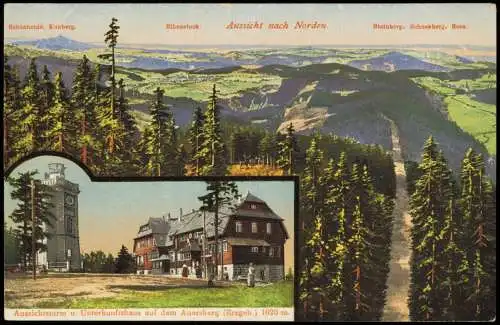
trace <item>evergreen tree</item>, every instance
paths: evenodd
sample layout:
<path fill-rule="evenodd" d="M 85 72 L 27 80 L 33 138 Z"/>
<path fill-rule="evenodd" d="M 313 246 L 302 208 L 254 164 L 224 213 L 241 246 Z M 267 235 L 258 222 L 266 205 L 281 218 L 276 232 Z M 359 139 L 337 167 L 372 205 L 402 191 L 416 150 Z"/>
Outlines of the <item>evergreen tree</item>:
<path fill-rule="evenodd" d="M 439 235 L 444 227 L 445 223 L 444 212 L 447 208 L 452 197 L 452 189 L 447 166 L 442 154 L 437 151 L 437 146 L 431 136 L 425 143 L 421 162 L 419 166 L 422 175 L 415 185 L 415 191 L 411 197 L 410 204 L 413 227 L 411 234 L 412 240 L 411 277 L 409 307 L 411 320 L 442 320 L 446 308 L 445 295 L 441 287 L 442 283 L 446 281 L 446 274 L 444 270 L 447 266 L 443 258 L 443 254 L 445 247 L 445 242 L 439 239 Z"/>
<path fill-rule="evenodd" d="M 279 151 L 277 164 L 278 162 L 279 167 L 283 169 L 288 175 L 292 175 L 295 171 L 295 165 L 296 155 L 299 151 L 297 141 L 295 135 L 295 131 L 291 122 L 287 127 L 284 139 L 278 143 Z"/>
<path fill-rule="evenodd" d="M 136 148 L 137 155 L 135 161 L 137 173 L 144 176 L 151 175 L 151 171 L 148 165 L 149 161 L 149 157 L 148 150 L 149 142 L 153 135 L 150 127 L 146 126 L 143 131 L 139 140 L 137 144 L 137 150 Z"/>
<path fill-rule="evenodd" d="M 148 158 L 147 171 L 149 175 L 163 176 L 164 175 L 177 175 L 179 172 L 179 165 L 178 158 L 179 156 L 176 138 L 175 125 L 172 114 L 169 108 L 163 104 L 163 91 L 158 87 L 155 92 L 156 100 L 151 107 L 151 121 L 149 127 L 150 136 L 147 140 L 147 152 Z"/>
<path fill-rule="evenodd" d="M 6 180 L 13 189 L 10 195 L 11 199 L 18 202 L 16 207 L 9 217 L 15 224 L 15 232 L 19 245 L 21 260 L 25 269 L 32 254 L 41 251 L 46 251 L 47 247 L 42 243 L 43 239 L 50 236 L 44 225 L 51 226 L 55 220 L 55 216 L 52 214 L 51 209 L 54 205 L 49 201 L 52 195 L 50 187 L 42 184 L 33 177 L 39 172 L 35 171 L 30 171 L 23 173 L 19 173 L 17 177 L 10 177 Z M 33 206 L 31 182 L 35 181 L 34 201 L 35 205 Z M 35 242 L 36 252 L 32 252 L 32 243 L 33 232 L 34 232 L 36 243 Z M 35 209 L 35 223 L 33 226 L 32 217 L 32 209 Z"/>
<path fill-rule="evenodd" d="M 21 120 L 22 136 L 18 142 L 20 156 L 26 155 L 33 151 L 40 149 L 43 142 L 41 126 L 40 120 L 41 120 L 42 105 L 40 97 L 40 92 L 41 88 L 36 63 L 36 59 L 32 59 L 28 68 L 22 93 L 23 103 Z"/>
<path fill-rule="evenodd" d="M 266 132 L 264 136 L 261 140 L 259 144 L 259 148 L 260 154 L 263 160 L 266 165 L 273 165 L 275 156 L 276 147 L 275 138 L 272 133 L 268 132 Z"/>
<path fill-rule="evenodd" d="M 463 248 L 461 238 L 463 232 L 462 225 L 458 203 L 458 191 L 457 184 L 452 181 L 452 190 L 447 208 L 444 212 L 444 224 L 439 235 L 439 240 L 443 241 L 444 249 L 442 253 L 443 263 L 446 267 L 442 271 L 445 279 L 441 284 L 441 288 L 445 303 L 443 315 L 443 319 L 451 321 L 460 320 L 467 320 L 466 311 L 465 307 L 466 289 L 470 281 L 469 276 L 469 265 L 465 251 Z M 447 171 L 447 177 L 451 177 L 451 171 Z"/>
<path fill-rule="evenodd" d="M 39 126 L 43 141 L 40 148 L 46 149 L 50 147 L 50 141 L 46 137 L 51 127 L 50 111 L 53 105 L 54 95 L 54 84 L 52 83 L 50 71 L 48 69 L 47 65 L 43 65 L 42 78 L 40 87 L 41 93 L 39 117 Z"/>
<path fill-rule="evenodd" d="M 135 263 L 134 259 L 130 253 L 129 253 L 127 248 L 123 245 L 122 246 L 117 256 L 115 267 L 116 273 L 127 274 L 135 272 Z"/>
<path fill-rule="evenodd" d="M 494 245 L 495 239 L 495 223 L 496 215 L 492 212 L 496 209 L 493 196 L 493 190 L 484 175 L 484 163 L 480 155 L 469 149 L 466 154 L 462 164 L 461 177 L 462 193 L 460 202 L 464 223 L 463 229 L 464 233 L 463 245 L 466 249 L 467 258 L 471 272 L 469 276 L 471 281 L 467 291 L 467 302 L 466 307 L 473 318 L 468 320 L 490 320 L 495 316 L 496 308 L 494 303 L 495 293 L 490 285 L 494 283 L 496 252 Z"/>
<path fill-rule="evenodd" d="M 344 298 L 346 319 L 359 321 L 376 320 L 382 315 L 380 309 L 383 304 L 384 291 L 382 290 L 386 280 L 384 276 L 384 263 L 380 260 L 383 256 L 379 246 L 375 245 L 377 232 L 372 223 L 378 218 L 384 217 L 376 214 L 382 212 L 378 207 L 377 196 L 373 188 L 372 181 L 366 166 L 362 167 L 355 163 L 352 169 L 351 188 L 353 199 L 352 222 L 349 227 L 349 235 L 347 242 L 349 253 L 345 264 L 346 284 L 346 290 Z"/>
<path fill-rule="evenodd" d="M 19 260 L 19 245 L 14 231 L 11 226 L 8 228 L 4 222 L 4 265 L 9 265 L 18 264 Z"/>
<path fill-rule="evenodd" d="M 95 85 L 88 58 L 84 55 L 75 72 L 73 81 L 71 102 L 72 108 L 76 115 L 79 127 L 78 128 L 77 137 L 78 147 L 80 151 L 80 160 L 91 169 L 95 167 L 98 163 L 96 157 L 99 152 L 99 138 L 98 136 L 100 128 L 95 103 Z"/>
<path fill-rule="evenodd" d="M 203 142 L 199 153 L 201 158 L 204 163 L 200 171 L 200 175 L 227 175 L 227 167 L 225 147 L 222 137 L 219 112 L 220 108 L 217 102 L 217 92 L 215 84 L 214 84 L 208 107 L 204 114 L 203 135 Z"/>
<path fill-rule="evenodd" d="M 177 164 L 178 166 L 178 170 L 176 174 L 178 176 L 182 176 L 186 174 L 186 165 L 188 162 L 188 154 L 183 144 L 180 144 L 178 150 L 178 154 L 179 156 Z"/>
<path fill-rule="evenodd" d="M 202 202 L 201 210 L 209 211 L 214 213 L 214 225 L 213 223 L 214 230 L 215 252 L 219 253 L 219 232 L 220 228 L 219 211 L 221 207 L 225 206 L 230 209 L 232 209 L 236 199 L 240 197 L 236 183 L 229 181 L 207 181 L 206 194 L 197 198 Z M 215 275 L 217 278 L 217 270 L 219 262 L 216 254 L 215 263 Z M 220 276 L 223 276 L 222 271 Z"/>
<path fill-rule="evenodd" d="M 194 170 L 194 175 L 198 176 L 200 172 L 200 168 L 204 165 L 204 163 L 200 154 L 201 145 L 202 145 L 204 141 L 203 134 L 203 130 L 204 118 L 203 113 L 200 106 L 195 109 L 192 122 L 189 131 L 189 141 L 191 148 L 189 156 L 189 162 Z"/>
<path fill-rule="evenodd" d="M 62 75 L 59 71 L 56 76 L 53 94 L 53 101 L 48 114 L 50 119 L 48 124 L 51 128 L 47 130 L 46 136 L 49 149 L 74 155 L 77 149 L 77 141 L 76 137 L 77 131 L 77 121 L 71 107 L 69 97 L 63 81 Z"/>
<path fill-rule="evenodd" d="M 3 121 L 3 157 L 4 169 L 9 165 L 11 161 L 16 155 L 16 147 L 18 147 L 17 143 L 21 137 L 19 124 L 18 122 L 22 117 L 21 112 L 23 107 L 21 91 L 21 83 L 19 79 L 19 74 L 16 67 L 12 67 L 8 64 L 8 60 L 7 56 L 4 56 L 4 98 Z"/>
<path fill-rule="evenodd" d="M 304 266 L 301 272 L 301 293 L 300 298 L 303 302 L 304 316 L 308 318 L 314 315 L 312 309 L 319 309 L 319 319 L 323 319 L 325 312 L 325 297 L 322 288 L 326 271 L 324 263 L 325 255 L 324 246 L 326 233 L 324 215 L 321 210 L 322 200 L 322 190 L 320 184 L 320 170 L 323 158 L 323 152 L 318 148 L 319 137 L 317 134 L 311 141 L 310 145 L 306 153 L 306 165 L 301 184 L 301 229 L 298 240 L 301 248 L 301 255 L 304 260 Z M 316 306 L 316 300 L 318 300 L 318 306 Z"/>
<path fill-rule="evenodd" d="M 125 88 L 122 78 L 118 82 L 119 95 L 116 107 L 117 113 L 116 126 L 117 130 L 114 138 L 116 142 L 115 151 L 113 155 L 107 160 L 108 170 L 110 170 L 109 174 L 118 175 L 132 175 L 136 174 L 135 164 L 132 162 L 135 160 L 134 153 L 135 155 L 137 127 L 135 120 L 130 113 L 130 108 L 125 97 Z"/>
<path fill-rule="evenodd" d="M 110 103 L 111 119 L 116 119 L 115 100 L 115 91 L 116 87 L 115 70 L 115 49 L 117 45 L 117 41 L 119 34 L 119 30 L 120 28 L 117 24 L 118 20 L 113 17 L 109 26 L 109 30 L 104 34 L 105 38 L 104 43 L 111 49 L 111 53 L 100 54 L 99 58 L 111 61 L 111 76 L 110 74 L 111 89 L 110 96 L 111 94 Z"/>
<path fill-rule="evenodd" d="M 110 252 L 106 258 L 103 270 L 104 273 L 115 273 L 115 259 L 111 253 Z"/>
<path fill-rule="evenodd" d="M 347 164 L 345 152 L 342 152 L 337 165 L 331 158 L 325 171 L 325 187 L 326 195 L 324 209 L 326 210 L 331 224 L 330 228 L 331 238 L 328 244 L 330 257 L 328 267 L 332 275 L 328 286 L 329 298 L 332 304 L 330 311 L 330 320 L 343 320 L 345 312 L 343 306 L 345 291 L 344 283 L 345 265 L 347 259 L 348 249 L 347 238 L 348 240 L 348 225 L 352 220 L 352 195 L 350 190 L 351 174 Z"/>

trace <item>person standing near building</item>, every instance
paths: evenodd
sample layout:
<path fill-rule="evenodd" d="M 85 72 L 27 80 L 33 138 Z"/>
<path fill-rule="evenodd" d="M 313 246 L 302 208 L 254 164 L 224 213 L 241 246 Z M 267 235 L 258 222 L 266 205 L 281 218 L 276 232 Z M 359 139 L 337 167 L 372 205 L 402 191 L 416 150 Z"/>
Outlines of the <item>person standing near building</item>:
<path fill-rule="evenodd" d="M 254 287 L 255 285 L 255 268 L 253 267 L 253 263 L 249 263 L 248 273 L 247 280 L 248 287 Z"/>

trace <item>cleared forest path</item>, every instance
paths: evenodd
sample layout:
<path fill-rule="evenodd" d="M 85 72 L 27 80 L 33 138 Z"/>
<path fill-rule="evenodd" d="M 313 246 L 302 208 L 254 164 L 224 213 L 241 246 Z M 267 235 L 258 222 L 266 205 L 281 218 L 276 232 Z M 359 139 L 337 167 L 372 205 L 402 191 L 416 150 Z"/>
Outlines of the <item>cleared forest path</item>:
<path fill-rule="evenodd" d="M 410 268 L 409 263 L 411 252 L 411 243 L 410 230 L 412 225 L 409 213 L 409 197 L 406 188 L 406 176 L 399 138 L 399 133 L 396 124 L 391 120 L 384 116 L 391 124 L 393 155 L 396 177 L 396 195 L 394 213 L 393 211 L 394 221 L 392 235 L 391 252 L 390 269 L 387 282 L 387 297 L 382 319 L 384 321 L 409 321 L 408 299 L 408 295 L 410 283 Z"/>

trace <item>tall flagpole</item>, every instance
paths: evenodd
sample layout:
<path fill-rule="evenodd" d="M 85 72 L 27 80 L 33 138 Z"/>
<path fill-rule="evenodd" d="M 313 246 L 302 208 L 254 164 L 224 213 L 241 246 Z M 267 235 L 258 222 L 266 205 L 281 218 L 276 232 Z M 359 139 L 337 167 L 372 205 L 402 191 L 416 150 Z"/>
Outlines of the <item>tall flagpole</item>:
<path fill-rule="evenodd" d="M 33 276 L 33 280 L 36 280 L 36 240 L 35 231 L 36 227 L 35 222 L 35 208 L 36 210 L 35 203 L 35 181 L 31 179 L 31 200 L 32 228 L 32 260 Z"/>

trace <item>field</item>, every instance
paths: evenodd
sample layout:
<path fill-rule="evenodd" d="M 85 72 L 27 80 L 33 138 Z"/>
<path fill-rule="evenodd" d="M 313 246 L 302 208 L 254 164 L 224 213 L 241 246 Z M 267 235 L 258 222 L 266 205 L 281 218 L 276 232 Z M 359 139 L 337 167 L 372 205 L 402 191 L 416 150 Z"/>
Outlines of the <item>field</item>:
<path fill-rule="evenodd" d="M 4 278 L 5 294 L 5 308 L 146 308 L 195 307 L 293 307 L 293 281 L 286 281 L 249 288 L 244 283 L 226 282 L 216 282 L 216 287 L 209 288 L 205 280 L 175 278 L 163 276 L 153 276 L 119 275 L 111 274 L 107 275 L 91 274 L 50 274 L 38 278 L 35 282 L 28 276 L 10 276 Z"/>
<path fill-rule="evenodd" d="M 415 82 L 431 92 L 441 97 L 451 120 L 456 122 L 459 127 L 473 136 L 480 142 L 484 144 L 490 154 L 496 155 L 496 99 L 481 100 L 481 95 L 485 94 L 489 95 L 496 92 L 496 75 L 490 74 L 486 74 L 476 79 L 464 79 L 456 81 L 442 80 L 431 77 L 412 78 Z"/>

